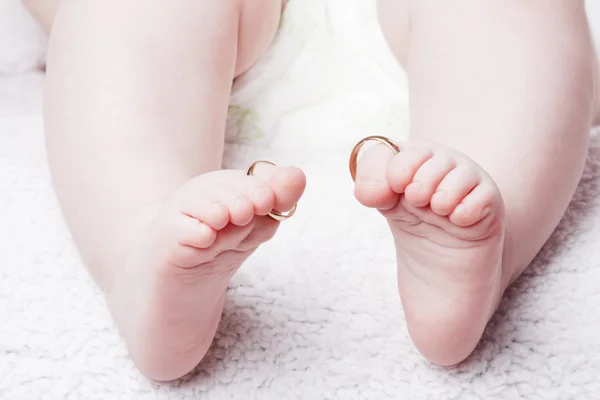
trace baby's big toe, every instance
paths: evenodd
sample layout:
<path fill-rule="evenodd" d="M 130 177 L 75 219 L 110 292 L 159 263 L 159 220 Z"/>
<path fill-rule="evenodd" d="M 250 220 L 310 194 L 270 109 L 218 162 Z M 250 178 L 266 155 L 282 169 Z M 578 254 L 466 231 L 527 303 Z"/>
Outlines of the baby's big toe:
<path fill-rule="evenodd" d="M 395 206 L 398 201 L 399 196 L 390 188 L 386 178 L 386 171 L 390 161 L 394 157 L 394 153 L 385 145 L 378 144 L 370 147 L 358 161 L 354 193 L 358 201 L 366 207 L 375 208 L 382 210 L 386 210 Z"/>
<path fill-rule="evenodd" d="M 391 208 L 398 202 L 398 195 L 390 189 L 385 180 L 374 176 L 367 176 L 369 175 L 361 177 L 357 176 L 354 193 L 357 200 L 366 207 L 375 208 L 382 210 L 386 210 Z"/>
<path fill-rule="evenodd" d="M 304 173 L 297 167 L 277 167 L 269 182 L 275 193 L 275 210 L 284 212 L 293 208 L 299 201 L 304 192 L 306 185 L 306 178 Z"/>
<path fill-rule="evenodd" d="M 258 163 L 254 169 L 253 176 L 265 182 L 273 191 L 275 198 L 273 209 L 281 212 L 285 212 L 290 210 L 298 203 L 304 192 L 306 185 L 306 178 L 304 173 L 299 168 L 290 166 L 286 167 L 275 166 L 267 163 Z"/>

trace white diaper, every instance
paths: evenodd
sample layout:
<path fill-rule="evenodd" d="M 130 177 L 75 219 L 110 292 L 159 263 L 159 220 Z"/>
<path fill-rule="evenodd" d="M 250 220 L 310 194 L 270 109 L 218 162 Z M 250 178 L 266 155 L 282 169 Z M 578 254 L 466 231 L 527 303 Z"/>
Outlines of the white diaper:
<path fill-rule="evenodd" d="M 280 29 L 273 44 L 261 61 L 247 73 L 236 80 L 231 98 L 226 135 L 228 142 L 243 143 L 280 148 L 346 148 L 364 136 L 376 133 L 400 139 L 406 138 L 408 119 L 408 93 L 404 73 L 391 54 L 380 31 L 374 2 L 359 0 L 290 0 L 284 12 Z"/>

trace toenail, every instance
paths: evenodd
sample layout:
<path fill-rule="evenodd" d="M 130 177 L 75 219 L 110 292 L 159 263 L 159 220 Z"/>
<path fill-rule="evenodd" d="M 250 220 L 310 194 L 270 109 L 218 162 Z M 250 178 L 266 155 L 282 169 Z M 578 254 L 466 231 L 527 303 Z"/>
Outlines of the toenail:
<path fill-rule="evenodd" d="M 253 195 L 252 195 L 255 200 L 259 202 L 263 202 L 271 197 L 271 192 L 269 189 L 263 188 L 259 188 L 254 190 Z"/>
<path fill-rule="evenodd" d="M 234 201 L 235 207 L 238 208 L 243 208 L 247 207 L 248 203 L 248 201 L 246 197 L 242 195 L 241 195 L 237 197 L 236 198 Z"/>
<path fill-rule="evenodd" d="M 199 222 L 198 226 L 198 230 L 201 235 L 205 235 L 206 236 L 210 235 L 214 232 L 212 228 L 211 228 L 207 225 L 203 223 Z"/>
<path fill-rule="evenodd" d="M 440 191 L 436 191 L 434 195 L 437 198 L 442 199 L 446 197 L 447 196 L 447 192 L 444 190 L 438 190 Z"/>
<path fill-rule="evenodd" d="M 410 183 L 407 188 L 408 190 L 410 187 L 410 190 L 420 191 L 424 188 L 423 187 L 422 183 L 416 181 L 411 183 Z"/>
<path fill-rule="evenodd" d="M 396 163 L 394 164 L 392 164 L 389 171 L 395 174 L 402 173 L 407 170 L 403 166 Z"/>
<path fill-rule="evenodd" d="M 464 204 L 460 204 L 455 208 L 454 212 L 458 214 L 462 214 L 466 213 L 467 209 L 465 205 Z"/>
<path fill-rule="evenodd" d="M 222 203 L 218 201 L 217 201 L 213 203 L 212 208 L 213 213 L 219 215 L 217 214 L 222 214 L 226 212 L 228 212 L 227 207 Z"/>

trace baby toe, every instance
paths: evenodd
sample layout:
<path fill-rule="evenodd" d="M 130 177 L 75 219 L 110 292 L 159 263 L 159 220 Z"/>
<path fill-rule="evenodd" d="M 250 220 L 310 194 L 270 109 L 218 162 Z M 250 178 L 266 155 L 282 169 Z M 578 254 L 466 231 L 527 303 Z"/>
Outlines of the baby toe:
<path fill-rule="evenodd" d="M 299 168 L 290 166 L 288 167 L 277 167 L 274 171 L 268 182 L 275 195 L 275 200 L 274 209 L 281 212 L 285 212 L 290 210 L 298 203 L 304 192 L 306 185 L 306 178 L 304 173 Z"/>
<path fill-rule="evenodd" d="M 255 214 L 262 216 L 266 215 L 274 209 L 275 203 L 275 195 L 272 189 L 265 184 L 261 183 L 249 193 L 247 195 L 252 201 L 254 205 Z"/>
<path fill-rule="evenodd" d="M 366 207 L 375 208 L 383 210 L 389 209 L 395 206 L 398 201 L 398 194 L 391 189 L 387 181 L 386 173 L 389 163 L 395 156 L 386 145 L 378 144 L 367 149 L 358 161 L 354 193 L 358 201 Z"/>
<path fill-rule="evenodd" d="M 414 175 L 412 182 L 405 188 L 405 197 L 408 203 L 416 207 L 423 207 L 429 204 L 432 197 L 440 183 L 456 166 L 456 162 L 452 157 L 445 155 L 435 155 L 423 163 Z"/>
<path fill-rule="evenodd" d="M 228 206 L 218 196 L 206 192 L 206 187 L 200 188 L 192 188 L 182 193 L 177 204 L 179 208 L 179 213 L 193 218 L 210 226 L 212 229 L 219 230 L 226 226 L 230 218 Z"/>
<path fill-rule="evenodd" d="M 267 163 L 260 163 L 256 165 L 253 173 L 253 177 L 266 185 L 273 192 L 273 203 L 267 211 L 266 214 L 274 209 L 278 211 L 283 212 L 290 210 L 298 203 L 306 187 L 306 178 L 303 172 L 299 168 L 290 166 L 285 167 L 277 166 Z"/>
<path fill-rule="evenodd" d="M 237 175 L 235 182 L 230 183 L 231 187 L 235 185 L 252 203 L 254 208 L 254 214 L 262 216 L 266 215 L 273 210 L 275 202 L 275 195 L 273 191 L 267 183 L 253 176 Z"/>
<path fill-rule="evenodd" d="M 179 239 L 178 243 L 183 246 L 187 246 L 200 249 L 208 248 L 213 244 L 217 236 L 217 232 L 209 226 L 194 218 L 184 215 L 180 219 L 176 228 L 177 232 L 176 234 Z"/>
<path fill-rule="evenodd" d="M 233 224 L 239 226 L 245 226 L 254 218 L 254 204 L 244 193 L 235 187 L 228 185 L 222 184 L 220 185 L 216 185 L 213 192 L 227 207 L 229 211 L 229 221 Z"/>
<path fill-rule="evenodd" d="M 499 195 L 496 189 L 486 184 L 480 184 L 473 189 L 452 212 L 449 216 L 450 221 L 454 224 L 460 227 L 469 227 L 481 221 L 495 211 L 496 200 Z"/>
<path fill-rule="evenodd" d="M 241 226 L 245 226 L 253 220 L 254 214 L 254 206 L 252 201 L 245 195 L 241 193 L 239 193 L 230 200 L 229 211 L 230 209 L 230 220 L 234 225 Z"/>
<path fill-rule="evenodd" d="M 441 181 L 431 199 L 430 204 L 432 211 L 441 216 L 448 216 L 476 186 L 480 183 L 481 179 L 479 175 L 466 165 L 461 164 L 447 174 Z"/>
<path fill-rule="evenodd" d="M 391 161 L 386 171 L 387 180 L 391 189 L 397 193 L 404 193 L 407 186 L 413 181 L 413 177 L 423 164 L 433 157 L 433 147 L 425 145 L 406 145 Z"/>

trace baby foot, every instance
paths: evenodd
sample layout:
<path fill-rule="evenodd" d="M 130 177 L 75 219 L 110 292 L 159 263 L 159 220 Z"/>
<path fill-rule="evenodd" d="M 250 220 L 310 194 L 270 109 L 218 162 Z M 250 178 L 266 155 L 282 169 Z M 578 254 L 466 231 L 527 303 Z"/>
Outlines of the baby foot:
<path fill-rule="evenodd" d="M 505 215 L 502 197 L 496 185 L 489 175 L 471 159 L 455 150 L 444 146 L 421 143 L 406 142 L 397 156 L 383 145 L 372 146 L 361 158 L 358 167 L 355 190 L 356 197 L 365 206 L 379 209 L 387 219 L 395 241 L 397 252 L 399 290 L 411 338 L 424 357 L 440 365 L 453 365 L 465 359 L 477 345 L 488 321 L 496 307 L 502 292 L 502 256 L 505 226 Z"/>
<path fill-rule="evenodd" d="M 140 238 L 125 268 L 116 278 L 107 296 L 111 310 L 124 338 L 133 361 L 144 374 L 156 380 L 171 380 L 181 377 L 195 367 L 208 350 L 220 320 L 226 290 L 230 280 L 239 267 L 258 246 L 273 236 L 279 223 L 266 215 L 273 210 L 287 211 L 296 204 L 304 191 L 305 177 L 301 171 L 292 167 L 281 168 L 262 163 L 257 165 L 253 176 L 248 176 L 242 171 L 225 170 L 208 173 L 194 178 L 181 187 L 163 204 L 162 208 Z"/>

